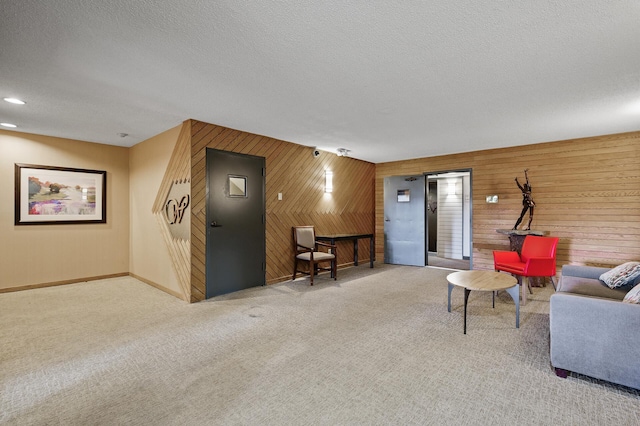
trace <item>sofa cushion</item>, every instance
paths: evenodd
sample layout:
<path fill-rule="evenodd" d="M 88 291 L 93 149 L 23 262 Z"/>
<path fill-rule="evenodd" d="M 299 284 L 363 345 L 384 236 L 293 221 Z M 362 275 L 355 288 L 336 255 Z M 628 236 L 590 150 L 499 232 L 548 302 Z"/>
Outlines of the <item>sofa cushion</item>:
<path fill-rule="evenodd" d="M 638 284 L 629 291 L 625 296 L 623 300 L 623 302 L 630 303 L 640 304 L 640 284 Z"/>
<path fill-rule="evenodd" d="M 557 291 L 560 292 L 571 293 L 589 296 L 599 297 L 617 300 L 623 300 L 627 292 L 625 289 L 611 289 L 601 281 L 597 279 L 569 276 L 571 275 L 563 275 L 559 283 Z"/>
<path fill-rule="evenodd" d="M 615 288 L 622 287 L 633 284 L 636 279 L 640 277 L 640 262 L 627 262 L 604 273 L 600 276 L 600 279 L 611 288 Z"/>

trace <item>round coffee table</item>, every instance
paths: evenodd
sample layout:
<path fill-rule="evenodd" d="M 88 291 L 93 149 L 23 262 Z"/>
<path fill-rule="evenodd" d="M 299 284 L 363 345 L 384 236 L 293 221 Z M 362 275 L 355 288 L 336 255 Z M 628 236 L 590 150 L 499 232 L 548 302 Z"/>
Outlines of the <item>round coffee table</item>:
<path fill-rule="evenodd" d="M 516 306 L 516 328 L 519 328 L 519 313 L 520 303 L 517 279 L 509 274 L 492 271 L 478 270 L 471 271 L 463 271 L 452 273 L 447 276 L 448 286 L 448 312 L 451 312 L 451 293 L 454 286 L 462 287 L 464 290 L 464 334 L 466 334 L 467 322 L 467 304 L 469 295 L 472 290 L 477 291 L 493 291 L 493 306 L 495 309 L 495 291 L 502 290 L 507 291 L 514 301 Z"/>

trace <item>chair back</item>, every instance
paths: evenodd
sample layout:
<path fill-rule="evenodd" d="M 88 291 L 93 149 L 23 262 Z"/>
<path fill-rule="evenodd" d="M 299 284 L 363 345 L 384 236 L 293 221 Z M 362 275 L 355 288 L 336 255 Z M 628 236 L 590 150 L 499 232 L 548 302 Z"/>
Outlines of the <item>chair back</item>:
<path fill-rule="evenodd" d="M 521 252 L 521 260 L 526 263 L 529 258 L 545 258 L 552 259 L 552 262 L 549 262 L 545 268 L 545 271 L 537 271 L 541 276 L 545 276 L 547 273 L 551 276 L 556 274 L 556 251 L 559 238 L 557 237 L 548 237 L 527 235 L 524 240 Z"/>
<path fill-rule="evenodd" d="M 298 245 L 311 249 L 315 249 L 315 235 L 314 226 L 293 226 L 294 243 L 295 247 L 294 248 L 297 252 L 298 248 Z"/>

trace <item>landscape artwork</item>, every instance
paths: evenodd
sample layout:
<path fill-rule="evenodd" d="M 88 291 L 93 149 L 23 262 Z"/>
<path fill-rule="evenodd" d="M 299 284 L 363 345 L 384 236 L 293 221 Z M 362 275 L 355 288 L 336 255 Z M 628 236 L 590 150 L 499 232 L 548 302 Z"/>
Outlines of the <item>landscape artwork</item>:
<path fill-rule="evenodd" d="M 59 167 L 16 164 L 16 225 L 31 224 L 90 223 L 106 223 L 106 171 L 65 168 Z"/>

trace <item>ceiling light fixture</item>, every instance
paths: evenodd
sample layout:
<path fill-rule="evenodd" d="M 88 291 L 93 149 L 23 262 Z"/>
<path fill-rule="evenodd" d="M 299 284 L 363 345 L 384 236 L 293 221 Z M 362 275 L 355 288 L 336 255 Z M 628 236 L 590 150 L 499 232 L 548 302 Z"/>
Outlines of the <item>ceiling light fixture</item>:
<path fill-rule="evenodd" d="M 17 126 L 17 125 L 10 123 L 6 123 L 2 122 L 4 123 L 0 123 L 0 127 L 1 126 L 9 128 L 16 128 Z"/>
<path fill-rule="evenodd" d="M 6 97 L 2 99 L 6 100 L 5 101 L 10 103 L 20 105 L 24 105 L 26 102 L 16 98 Z"/>
<path fill-rule="evenodd" d="M 345 157 L 349 156 L 350 150 L 343 148 L 339 148 L 335 151 L 337 151 L 337 155 L 340 157 Z"/>

